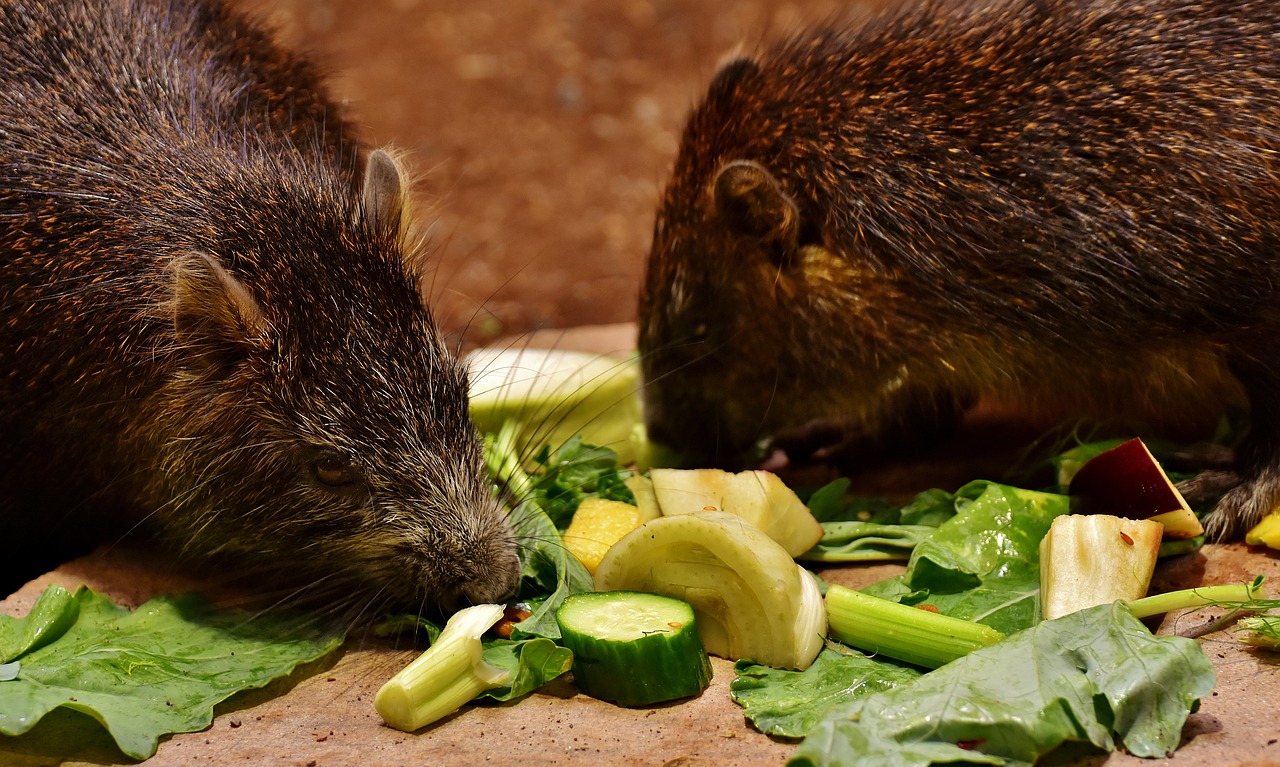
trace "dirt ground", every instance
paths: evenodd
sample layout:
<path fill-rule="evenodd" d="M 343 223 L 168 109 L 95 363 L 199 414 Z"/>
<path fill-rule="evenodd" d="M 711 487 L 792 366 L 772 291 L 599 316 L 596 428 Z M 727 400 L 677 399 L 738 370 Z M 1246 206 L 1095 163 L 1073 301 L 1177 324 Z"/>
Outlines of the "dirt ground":
<path fill-rule="evenodd" d="M 474 344 L 535 329 L 632 320 L 636 293 L 650 243 L 654 211 L 672 164 L 682 123 L 724 56 L 850 5 L 829 0 L 793 4 L 778 0 L 371 0 L 238 0 L 239 4 L 269 20 L 292 45 L 314 51 L 333 73 L 332 86 L 372 145 L 393 145 L 406 151 L 417 174 L 418 222 L 429 222 L 435 260 L 434 303 L 440 324 Z"/>

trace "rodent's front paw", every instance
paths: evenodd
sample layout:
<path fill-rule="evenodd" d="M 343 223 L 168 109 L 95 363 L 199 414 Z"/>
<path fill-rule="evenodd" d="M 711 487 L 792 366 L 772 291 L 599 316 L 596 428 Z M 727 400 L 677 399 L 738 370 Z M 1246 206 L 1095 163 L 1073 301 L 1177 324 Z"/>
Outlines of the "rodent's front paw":
<path fill-rule="evenodd" d="M 1253 478 L 1241 481 L 1222 495 L 1215 508 L 1204 520 L 1207 538 L 1212 541 L 1222 542 L 1240 539 L 1268 513 L 1275 507 L 1280 497 L 1280 470 L 1268 467 Z M 1233 475 L 1235 472 L 1203 472 L 1212 475 Z M 1205 484 L 1226 477 L 1206 477 Z M 1199 476 L 1190 481 L 1200 480 Z"/>

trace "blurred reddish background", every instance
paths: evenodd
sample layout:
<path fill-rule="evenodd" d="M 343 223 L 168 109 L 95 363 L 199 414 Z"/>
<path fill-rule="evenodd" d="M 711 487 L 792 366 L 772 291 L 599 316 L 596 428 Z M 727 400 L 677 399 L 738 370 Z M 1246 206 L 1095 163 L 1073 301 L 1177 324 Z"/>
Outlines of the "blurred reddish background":
<path fill-rule="evenodd" d="M 670 169 L 683 121 L 724 56 L 846 6 L 850 3 L 709 0 L 235 0 L 279 29 L 288 44 L 314 51 L 332 71 L 332 86 L 372 145 L 390 144 L 405 150 L 417 175 L 417 221 L 431 223 L 435 269 L 432 293 L 440 324 L 474 344 L 539 328 L 628 321 L 634 318 L 636 292 L 649 246 L 655 206 Z"/>

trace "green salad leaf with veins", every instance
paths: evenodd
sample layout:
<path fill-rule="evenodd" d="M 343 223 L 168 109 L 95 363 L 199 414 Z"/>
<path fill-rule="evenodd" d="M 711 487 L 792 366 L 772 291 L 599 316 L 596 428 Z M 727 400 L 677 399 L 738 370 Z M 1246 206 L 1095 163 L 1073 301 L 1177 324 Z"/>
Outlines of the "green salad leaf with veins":
<path fill-rule="evenodd" d="M 296 619 L 268 614 L 251 616 L 215 609 L 196 595 L 156 598 L 131 611 L 83 587 L 73 593 L 50 585 L 26 618 L 0 617 L 0 658 L 17 666 L 17 673 L 0 684 L 0 733 L 16 736 L 31 730 L 45 714 L 59 708 L 79 711 L 104 726 L 125 756 L 142 760 L 155 753 L 160 738 L 166 734 L 199 730 L 211 724 L 214 705 L 240 691 L 261 686 L 335 650 L 341 642 L 341 635 L 324 632 Z"/>
<path fill-rule="evenodd" d="M 1178 746 L 1184 721 L 1200 699 L 1212 691 L 1217 677 L 1207 657 L 1194 639 L 1154 635 L 1120 603 L 1091 608 L 1038 624 L 995 645 L 977 650 L 913 681 L 859 698 L 810 730 L 789 764 L 797 766 L 922 767 L 935 764 L 1030 765 L 1063 742 L 1084 741 L 1110 752 L 1121 742 L 1130 753 L 1144 757 L 1165 756 Z"/>

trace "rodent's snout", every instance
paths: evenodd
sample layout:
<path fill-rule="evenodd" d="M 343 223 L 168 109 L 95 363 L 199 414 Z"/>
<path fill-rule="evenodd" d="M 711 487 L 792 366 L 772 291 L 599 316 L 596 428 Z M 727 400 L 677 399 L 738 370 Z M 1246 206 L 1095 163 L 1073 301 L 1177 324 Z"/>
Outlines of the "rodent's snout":
<path fill-rule="evenodd" d="M 517 555 L 517 543 L 509 521 L 498 503 L 487 498 L 456 515 L 434 520 L 435 529 L 418 536 L 411 554 L 419 590 L 443 610 L 450 611 L 477 604 L 503 603 L 515 595 L 520 582 L 521 563 Z"/>
<path fill-rule="evenodd" d="M 501 540 L 495 541 L 491 547 L 489 560 L 481 566 L 474 568 L 470 578 L 462 582 L 457 590 L 456 604 L 446 606 L 451 609 L 479 604 L 501 604 L 514 597 L 519 586 L 521 565 L 517 554 L 514 539 L 509 536 L 503 536 Z"/>

